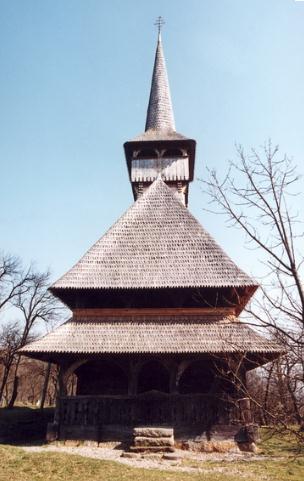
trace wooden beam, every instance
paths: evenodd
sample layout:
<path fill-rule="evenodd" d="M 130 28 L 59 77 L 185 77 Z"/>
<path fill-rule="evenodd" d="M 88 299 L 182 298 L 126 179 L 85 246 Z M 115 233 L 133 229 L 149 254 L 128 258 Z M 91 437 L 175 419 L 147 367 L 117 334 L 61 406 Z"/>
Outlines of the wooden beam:
<path fill-rule="evenodd" d="M 145 316 L 143 317 L 167 316 L 234 316 L 236 312 L 234 307 L 209 308 L 203 307 L 205 308 L 99 308 L 77 309 L 73 309 L 74 318 L 81 317 L 129 317 L 136 316 L 134 317 Z"/>

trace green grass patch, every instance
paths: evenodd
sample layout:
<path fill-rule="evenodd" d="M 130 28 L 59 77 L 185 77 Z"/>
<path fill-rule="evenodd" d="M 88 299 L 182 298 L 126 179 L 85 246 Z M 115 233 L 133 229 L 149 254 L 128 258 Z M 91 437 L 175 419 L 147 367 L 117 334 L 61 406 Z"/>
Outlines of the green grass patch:
<path fill-rule="evenodd" d="M 204 474 L 179 473 L 157 470 L 150 470 L 137 468 L 133 468 L 114 462 L 91 459 L 75 455 L 52 453 L 27 453 L 18 448 L 5 446 L 0 448 L 0 481 L 7 481 L 106 481 L 188 481 L 193 480 L 210 481 L 210 471 Z M 212 481 L 233 481 L 237 478 L 224 476 L 215 472 Z"/>
<path fill-rule="evenodd" d="M 260 428 L 261 439 L 261 443 L 258 445 L 262 453 L 269 456 L 293 456 L 304 455 L 304 446 L 296 437 L 292 432 L 286 433 L 274 433 L 271 429 L 265 428 Z"/>
<path fill-rule="evenodd" d="M 211 481 L 217 480 L 220 481 L 233 481 L 241 481 L 245 479 L 259 481 L 303 481 L 304 477 L 304 458 L 286 458 L 288 459 L 276 460 L 267 459 L 259 461 L 251 461 L 247 460 L 239 461 L 232 461 L 214 462 L 210 461 L 202 462 L 187 460 L 183 461 L 183 465 L 203 469 L 204 471 L 209 470 L 209 479 Z"/>

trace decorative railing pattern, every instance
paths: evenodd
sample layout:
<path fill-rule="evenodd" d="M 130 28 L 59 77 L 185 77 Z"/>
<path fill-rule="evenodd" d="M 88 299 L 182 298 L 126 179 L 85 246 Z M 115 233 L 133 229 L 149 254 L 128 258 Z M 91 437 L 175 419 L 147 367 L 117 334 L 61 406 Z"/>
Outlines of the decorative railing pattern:
<path fill-rule="evenodd" d="M 207 426 L 219 423 L 230 424 L 238 421 L 238 411 L 233 401 L 227 398 L 223 398 L 218 396 L 202 395 L 153 395 L 149 396 L 77 396 L 61 397 L 60 402 L 60 423 L 64 425 L 101 425 L 114 424 L 123 425 L 154 424 L 193 425 L 198 424 Z"/>

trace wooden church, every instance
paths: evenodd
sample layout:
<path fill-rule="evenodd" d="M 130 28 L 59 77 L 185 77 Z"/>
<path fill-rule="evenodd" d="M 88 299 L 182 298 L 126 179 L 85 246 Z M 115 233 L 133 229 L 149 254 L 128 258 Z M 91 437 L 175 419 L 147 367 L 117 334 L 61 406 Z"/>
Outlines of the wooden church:
<path fill-rule="evenodd" d="M 189 185 L 194 176 L 196 142 L 176 131 L 161 37 L 159 33 L 145 128 L 145 132 L 124 144 L 127 166 L 135 202 L 78 262 L 51 287 L 51 292 L 72 310 L 72 318 L 46 336 L 25 346 L 20 352 L 33 358 L 54 363 L 60 367 L 58 396 L 54 422 L 49 428 L 49 436 L 58 439 L 82 439 L 99 441 L 107 436 L 114 439 L 138 426 L 167 426 L 172 428 L 176 437 L 181 433 L 191 432 L 212 438 L 212 433 L 237 432 L 241 423 L 251 422 L 247 402 L 242 413 L 242 402 L 247 371 L 273 359 L 280 354 L 280 348 L 275 343 L 260 336 L 237 318 L 259 286 L 231 260 L 188 210 Z M 71 389 L 71 375 L 76 381 Z"/>

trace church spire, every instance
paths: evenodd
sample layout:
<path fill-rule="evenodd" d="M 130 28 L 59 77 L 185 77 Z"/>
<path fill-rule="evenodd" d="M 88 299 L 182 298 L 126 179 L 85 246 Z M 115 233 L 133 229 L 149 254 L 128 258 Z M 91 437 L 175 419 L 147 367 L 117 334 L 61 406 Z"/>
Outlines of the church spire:
<path fill-rule="evenodd" d="M 168 184 L 182 202 L 187 206 L 188 200 L 189 185 L 194 176 L 195 150 L 196 141 L 176 132 L 167 74 L 161 38 L 161 27 L 165 21 L 159 16 L 155 24 L 158 28 L 158 38 L 153 71 L 150 95 L 146 121 L 145 132 L 124 143 L 125 153 L 134 199 L 140 197 L 151 184 L 159 177 Z"/>
<path fill-rule="evenodd" d="M 152 78 L 150 95 L 146 121 L 145 131 L 153 130 L 162 131 L 175 131 L 175 126 L 173 110 L 171 100 L 170 91 L 163 49 L 161 38 L 160 25 L 160 18 L 157 24 L 159 29 L 158 36 L 157 46 L 153 71 Z"/>

